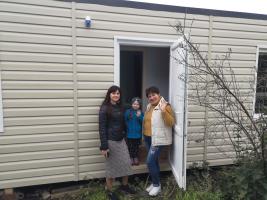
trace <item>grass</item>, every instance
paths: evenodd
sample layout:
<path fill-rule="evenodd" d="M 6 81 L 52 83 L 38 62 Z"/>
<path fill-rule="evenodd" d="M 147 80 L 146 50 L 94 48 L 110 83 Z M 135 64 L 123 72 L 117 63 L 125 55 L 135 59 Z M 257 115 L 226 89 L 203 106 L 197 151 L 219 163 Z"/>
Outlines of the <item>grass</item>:
<path fill-rule="evenodd" d="M 148 184 L 147 177 L 146 175 L 138 175 L 130 178 L 130 186 L 134 188 L 138 192 L 134 195 L 126 195 L 121 193 L 118 189 L 119 185 L 114 187 L 116 193 L 117 193 L 121 200 L 171 200 L 169 199 L 176 200 L 222 200 L 222 196 L 218 189 L 214 189 L 212 181 L 213 181 L 210 177 L 206 177 L 200 176 L 196 173 L 189 175 L 189 179 L 190 183 L 186 191 L 181 190 L 177 185 L 171 173 L 165 173 L 162 177 L 162 190 L 161 194 L 156 197 L 150 197 L 145 190 Z M 87 184 L 85 188 L 81 189 L 78 193 L 74 194 L 67 194 L 60 198 L 54 199 L 52 200 L 106 200 L 107 198 L 104 186 L 105 185 L 104 180 L 99 180 L 95 181 L 91 181 Z"/>

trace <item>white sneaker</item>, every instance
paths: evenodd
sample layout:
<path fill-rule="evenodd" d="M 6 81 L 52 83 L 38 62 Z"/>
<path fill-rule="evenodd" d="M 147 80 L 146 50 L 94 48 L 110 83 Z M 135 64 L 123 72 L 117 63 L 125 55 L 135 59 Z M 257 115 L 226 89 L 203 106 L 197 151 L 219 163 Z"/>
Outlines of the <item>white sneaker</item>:
<path fill-rule="evenodd" d="M 146 191 L 149 193 L 153 188 L 153 184 L 150 185 L 150 186 L 146 188 Z"/>
<path fill-rule="evenodd" d="M 152 190 L 149 192 L 149 195 L 152 196 L 157 196 L 161 191 L 161 186 L 155 187 L 153 186 Z"/>

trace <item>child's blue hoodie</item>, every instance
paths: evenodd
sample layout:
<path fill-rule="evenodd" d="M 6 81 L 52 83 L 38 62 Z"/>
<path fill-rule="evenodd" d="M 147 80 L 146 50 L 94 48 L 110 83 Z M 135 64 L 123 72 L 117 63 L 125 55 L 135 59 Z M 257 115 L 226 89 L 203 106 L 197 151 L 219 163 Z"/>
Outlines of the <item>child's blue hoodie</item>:
<path fill-rule="evenodd" d="M 127 138 L 134 139 L 138 139 L 142 137 L 142 126 L 144 115 L 144 114 L 142 111 L 141 114 L 138 118 L 136 114 L 138 112 L 131 108 L 127 110 L 126 109 L 125 115 L 124 115 L 127 128 Z"/>

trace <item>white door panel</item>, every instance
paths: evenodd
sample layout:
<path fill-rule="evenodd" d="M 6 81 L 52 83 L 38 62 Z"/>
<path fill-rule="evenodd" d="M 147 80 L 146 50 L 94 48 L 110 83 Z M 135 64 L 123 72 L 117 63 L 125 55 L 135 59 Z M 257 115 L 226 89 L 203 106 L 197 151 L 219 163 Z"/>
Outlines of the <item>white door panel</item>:
<path fill-rule="evenodd" d="M 175 178 L 180 188 L 186 188 L 186 96 L 187 96 L 185 80 L 184 79 L 187 75 L 187 71 L 186 66 L 176 60 L 183 59 L 181 56 L 186 56 L 186 53 L 183 48 L 180 47 L 180 43 L 183 43 L 183 40 L 181 40 L 176 43 L 172 45 L 171 49 L 170 66 L 170 89 L 169 93 L 170 97 L 169 97 L 172 108 L 173 108 L 176 119 L 175 125 L 173 129 L 173 142 L 170 153 L 170 164 Z"/>

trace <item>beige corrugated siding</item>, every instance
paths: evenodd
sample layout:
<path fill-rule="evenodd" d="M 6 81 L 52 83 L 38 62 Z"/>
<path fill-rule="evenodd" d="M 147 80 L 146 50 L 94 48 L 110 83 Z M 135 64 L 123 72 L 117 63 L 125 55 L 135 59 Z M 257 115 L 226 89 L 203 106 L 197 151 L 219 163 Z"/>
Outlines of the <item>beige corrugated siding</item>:
<path fill-rule="evenodd" d="M 212 59 L 217 55 L 222 55 L 231 47 L 232 53 L 230 63 L 237 76 L 236 76 L 238 83 L 242 89 L 240 89 L 242 97 L 246 98 L 247 105 L 250 109 L 253 105 L 254 95 L 253 91 L 250 95 L 244 93 L 251 89 L 250 81 L 254 79 L 253 77 L 255 72 L 256 59 L 256 53 L 257 45 L 266 45 L 267 24 L 266 20 L 242 19 L 235 18 L 221 17 L 213 17 L 212 38 Z M 216 149 L 214 144 L 209 144 L 207 152 L 207 158 L 208 162 L 212 165 L 219 165 L 227 163 L 231 163 L 230 157 L 233 156 L 233 149 L 231 145 L 227 145 L 229 141 L 225 139 L 228 136 L 222 133 L 212 134 L 212 139 L 213 143 L 222 145 L 222 147 Z M 214 150 L 210 152 L 210 148 L 213 148 Z M 212 115 L 210 111 L 208 115 Z"/>
<path fill-rule="evenodd" d="M 41 1 L 31 0 L 23 2 L 19 0 L 0 0 L 0 64 L 2 76 L 4 123 L 5 132 L 0 137 L 0 188 L 5 188 L 104 177 L 104 159 L 99 153 L 98 110 L 107 89 L 113 82 L 114 78 L 113 36 L 123 36 L 164 39 L 177 39 L 174 29 L 169 24 L 174 24 L 179 20 L 183 21 L 185 13 L 179 13 L 107 6 L 102 5 L 45 0 Z M 201 44 L 201 51 L 206 52 L 211 51 L 211 60 L 218 54 L 223 54 L 228 48 L 232 49 L 231 65 L 238 74 L 237 79 L 240 83 L 243 92 L 250 86 L 246 83 L 251 77 L 256 62 L 256 45 L 266 45 L 267 22 L 262 20 L 241 19 L 225 17 L 213 17 L 211 22 L 209 16 L 187 14 L 187 28 L 192 24 L 190 20 L 194 19 L 191 35 L 194 42 Z M 201 162 L 206 159 L 212 165 L 222 165 L 231 163 L 232 159 L 225 155 L 233 156 L 232 148 L 228 141 L 219 150 L 213 144 L 220 144 L 226 134 L 218 132 L 213 141 L 204 141 L 206 120 L 205 115 L 211 120 L 216 120 L 213 113 L 193 104 L 189 100 L 188 111 L 188 128 L 187 167 L 194 162 Z M 93 21 L 90 29 L 85 28 L 83 23 L 86 16 L 91 16 Z M 137 174 L 146 171 L 146 166 L 140 166 L 136 168 Z M 251 106 L 253 97 L 246 101 Z"/>
<path fill-rule="evenodd" d="M 2 77 L 2 86 L 4 117 L 4 124 L 5 132 L 0 135 L 0 188 L 6 188 L 40 184 L 55 182 L 61 182 L 74 180 L 74 161 L 75 157 L 74 144 L 74 126 L 72 52 L 71 17 L 71 4 L 62 3 L 51 1 L 42 2 L 32 1 L 32 5 L 25 5 L 22 1 L 12 2 L 0 1 L 0 61 Z"/>

